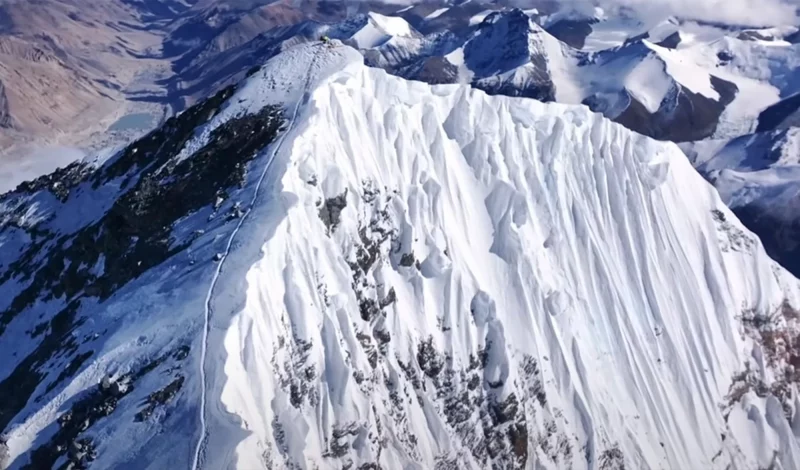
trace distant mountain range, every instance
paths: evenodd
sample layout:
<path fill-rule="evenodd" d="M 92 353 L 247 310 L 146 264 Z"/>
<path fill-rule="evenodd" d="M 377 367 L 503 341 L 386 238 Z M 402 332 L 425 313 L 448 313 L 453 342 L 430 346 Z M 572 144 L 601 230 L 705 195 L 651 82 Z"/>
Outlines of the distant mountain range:
<path fill-rule="evenodd" d="M 530 10 L 514 10 L 500 2 L 427 2 L 404 8 L 374 2 L 343 2 L 238 0 L 227 2 L 161 0 L 107 0 L 109 8 L 93 9 L 78 1 L 42 3 L 38 8 L 49 15 L 32 15 L 26 2 L 8 2 L 1 6 L 0 48 L 6 72 L 0 71 L 0 123 L 4 147 L 34 137 L 80 141 L 90 131 L 104 131 L 127 102 L 129 109 L 171 114 L 240 79 L 252 66 L 262 63 L 285 46 L 311 39 L 324 30 L 362 49 L 368 63 L 400 76 L 436 83 L 467 82 L 488 92 L 570 103 L 584 103 L 634 130 L 663 140 L 684 141 L 741 135 L 750 130 L 763 108 L 800 91 L 793 69 L 797 67 L 797 47 L 773 47 L 798 42 L 797 28 L 735 28 L 670 18 L 653 24 L 634 17 L 613 18 L 564 15 L 553 1 L 532 2 Z M 368 13 L 404 18 L 411 29 L 409 34 L 386 32 L 367 41 L 355 36 L 360 28 L 381 28 Z M 768 121 L 784 118 L 797 110 L 797 100 L 790 100 L 761 119 Z"/>
<path fill-rule="evenodd" d="M 671 18 L 648 21 L 633 15 L 607 16 L 600 10 L 592 18 L 561 10 L 555 2 L 541 1 L 522 11 L 502 2 L 427 2 L 405 7 L 369 2 L 266 1 L 240 0 L 231 2 L 152 0 L 108 0 L 109 9 L 90 9 L 79 0 L 46 3 L 38 8 L 49 15 L 33 14 L 27 2 L 8 2 L 1 6 L 0 57 L 0 145 L 17 158 L 24 158 L 27 143 L 40 141 L 97 148 L 125 143 L 168 116 L 245 77 L 250 70 L 289 47 L 327 35 L 359 49 L 366 63 L 400 77 L 432 83 L 468 83 L 489 93 L 584 105 L 633 130 L 658 139 L 687 143 L 711 139 L 718 142 L 754 135 L 757 141 L 798 125 L 800 118 L 800 34 L 797 27 L 750 28 Z M 144 116 L 140 125 L 121 125 L 114 121 L 127 115 Z M 780 259 L 784 251 L 777 242 L 769 252 Z M 752 226 L 763 237 L 771 231 L 761 224 Z"/>

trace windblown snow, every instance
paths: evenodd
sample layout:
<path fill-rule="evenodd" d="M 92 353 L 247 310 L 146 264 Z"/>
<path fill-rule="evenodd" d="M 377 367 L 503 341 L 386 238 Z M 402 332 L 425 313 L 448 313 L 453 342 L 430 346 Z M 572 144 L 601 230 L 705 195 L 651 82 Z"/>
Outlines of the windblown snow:
<path fill-rule="evenodd" d="M 281 101 L 292 119 L 280 141 L 260 154 L 235 200 L 249 201 L 258 183 L 254 206 L 231 239 L 232 224 L 202 235 L 206 244 L 192 251 L 203 267 L 171 302 L 168 320 L 154 303 L 182 271 L 175 263 L 154 269 L 140 304 L 133 293 L 113 304 L 117 317 L 135 311 L 136 324 L 149 324 L 146 343 L 129 324 L 106 347 L 117 352 L 132 344 L 160 345 L 177 330 L 195 332 L 191 356 L 199 373 L 189 375 L 173 412 L 182 431 L 170 434 L 191 441 L 162 456 L 112 443 L 141 434 L 144 424 L 121 420 L 103 428 L 97 468 L 164 468 L 165 463 L 189 466 L 198 443 L 198 468 L 374 468 L 395 469 L 472 468 L 646 468 L 653 469 L 799 467 L 797 405 L 749 389 L 730 399 L 734 376 L 751 370 L 766 384 L 780 379 L 740 321 L 744 312 L 773 312 L 785 305 L 800 306 L 798 282 L 766 256 L 760 242 L 740 224 L 675 145 L 642 137 L 582 107 L 489 95 L 466 86 L 406 81 L 363 65 L 361 54 L 336 42 L 335 46 L 303 45 L 280 54 L 246 82 L 212 123 Z M 58 416 L 60 403 L 99 376 L 84 373 L 40 412 L 30 415 L 8 435 L 12 458 L 23 454 L 35 435 Z M 211 293 L 206 354 L 201 357 L 202 301 L 214 270 L 211 247 L 232 243 Z M 120 365 L 127 356 L 117 353 L 93 364 L 101 370 Z M 197 425 L 203 397 L 204 427 Z"/>

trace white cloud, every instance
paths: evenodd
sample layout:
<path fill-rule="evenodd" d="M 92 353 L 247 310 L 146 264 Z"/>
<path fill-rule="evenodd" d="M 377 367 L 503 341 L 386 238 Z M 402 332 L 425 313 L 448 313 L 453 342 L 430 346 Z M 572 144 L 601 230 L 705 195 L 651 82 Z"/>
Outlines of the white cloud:
<path fill-rule="evenodd" d="M 665 18 L 669 16 L 674 16 L 682 18 L 742 25 L 758 25 L 771 26 L 793 24 L 798 24 L 798 8 L 800 8 L 800 0 L 562 0 L 564 5 L 583 12 L 590 11 L 594 6 L 598 6 L 611 13 L 623 8 L 629 8 L 649 18 Z"/>
<path fill-rule="evenodd" d="M 33 146 L 25 148 L 24 156 L 21 155 L 17 158 L 7 158 L 0 161 L 0 194 L 13 189 L 20 183 L 54 171 L 56 168 L 65 166 L 76 160 L 84 158 L 85 154 L 80 149 L 69 147 L 42 147 Z"/>

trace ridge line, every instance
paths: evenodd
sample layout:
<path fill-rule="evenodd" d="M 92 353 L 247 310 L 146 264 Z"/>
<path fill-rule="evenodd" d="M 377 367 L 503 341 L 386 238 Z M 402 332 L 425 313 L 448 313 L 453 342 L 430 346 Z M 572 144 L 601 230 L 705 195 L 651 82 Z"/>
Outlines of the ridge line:
<path fill-rule="evenodd" d="M 201 347 L 200 368 L 201 393 L 200 414 L 200 433 L 195 450 L 191 470 L 197 470 L 202 468 L 201 455 L 204 454 L 208 433 L 206 419 L 206 395 L 207 383 L 205 371 L 211 311 L 211 303 L 214 289 L 219 279 L 223 265 L 231 250 L 232 244 L 241 227 L 252 211 L 258 198 L 261 186 L 276 156 L 282 148 L 285 138 L 293 129 L 301 105 L 308 100 L 311 73 L 318 57 L 314 54 L 306 73 L 303 96 L 296 102 L 288 126 L 279 138 L 277 143 L 257 182 L 254 193 L 246 212 L 242 216 L 228 239 L 224 253 L 218 263 L 207 293 L 204 306 L 204 314 L 203 335 Z"/>

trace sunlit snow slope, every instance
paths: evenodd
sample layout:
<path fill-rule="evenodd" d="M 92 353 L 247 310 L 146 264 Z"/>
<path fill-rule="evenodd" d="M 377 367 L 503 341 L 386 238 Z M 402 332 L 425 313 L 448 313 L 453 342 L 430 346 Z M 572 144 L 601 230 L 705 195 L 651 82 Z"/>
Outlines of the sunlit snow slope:
<path fill-rule="evenodd" d="M 746 231 L 674 145 L 642 137 L 583 108 L 485 94 L 466 86 L 409 82 L 363 65 L 360 53 L 341 45 L 316 44 L 290 48 L 258 71 L 184 144 L 177 160 L 191 162 L 222 125 L 275 104 L 282 104 L 287 122 L 280 135 L 250 163 L 242 189 L 231 192 L 222 208 L 242 207 L 226 222 L 203 211 L 175 222 L 172 234 L 190 242 L 186 254 L 175 255 L 92 308 L 118 320 L 105 324 L 111 334 L 88 363 L 38 405 L 28 404 L 9 429 L 8 445 L 14 468 L 25 466 L 25 453 L 44 437 L 73 397 L 96 386 L 102 374 L 125 369 L 133 356 L 160 356 L 176 337 L 190 338 L 191 348 L 182 349 L 181 383 L 143 420 L 132 420 L 135 394 L 120 396 L 115 412 L 92 423 L 97 468 L 509 469 L 560 468 L 593 469 L 797 468 L 800 463 L 795 363 L 800 355 L 797 333 L 798 282 L 766 256 L 759 240 Z"/>

